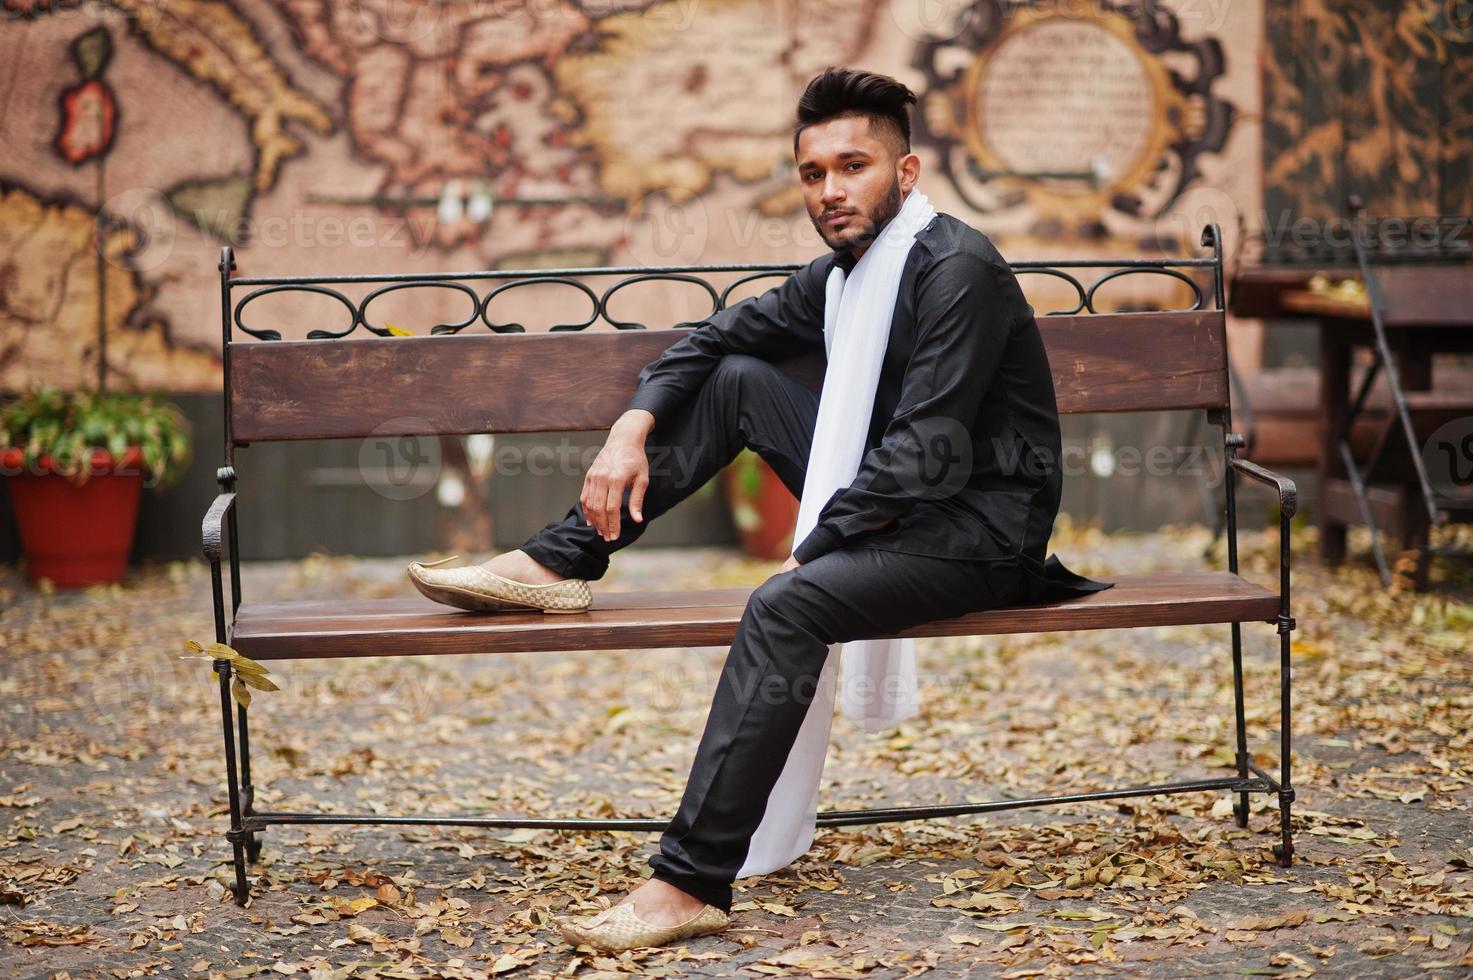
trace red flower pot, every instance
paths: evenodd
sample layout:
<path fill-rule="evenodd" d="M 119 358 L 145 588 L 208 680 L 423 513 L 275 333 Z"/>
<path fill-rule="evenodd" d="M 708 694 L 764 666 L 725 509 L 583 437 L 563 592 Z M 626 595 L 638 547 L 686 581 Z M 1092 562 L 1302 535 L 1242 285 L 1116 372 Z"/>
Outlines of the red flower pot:
<path fill-rule="evenodd" d="M 782 561 L 790 555 L 799 502 L 766 462 L 751 450 L 741 453 L 721 474 L 724 491 L 745 552 L 755 557 Z"/>
<path fill-rule="evenodd" d="M 82 482 L 55 472 L 48 456 L 42 456 L 37 467 L 25 467 L 21 449 L 13 447 L 0 452 L 0 469 L 6 476 L 31 581 L 47 578 L 60 588 L 115 582 L 123 577 L 132 544 L 144 474 L 141 451 L 130 447 L 120 461 L 104 450 L 94 450 L 90 475 Z"/>

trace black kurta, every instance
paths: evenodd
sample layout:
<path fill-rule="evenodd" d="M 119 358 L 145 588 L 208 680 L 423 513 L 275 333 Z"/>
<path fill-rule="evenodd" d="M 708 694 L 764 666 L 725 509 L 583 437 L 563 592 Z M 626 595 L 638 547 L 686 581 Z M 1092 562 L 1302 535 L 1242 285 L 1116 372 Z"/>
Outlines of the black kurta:
<path fill-rule="evenodd" d="M 1077 575 L 1045 551 L 1059 506 L 1062 482 L 1061 438 L 1052 375 L 1034 313 L 1012 271 L 986 235 L 948 214 L 938 214 L 916 237 L 903 272 L 869 426 L 865 454 L 852 484 L 835 492 L 821 509 L 816 526 L 793 553 L 804 564 L 844 543 L 938 557 L 1017 561 L 1029 580 L 1029 602 L 1058 601 L 1113 586 Z M 725 353 L 747 353 L 775 362 L 824 348 L 825 283 L 835 262 L 848 272 L 857 261 L 846 248 L 820 256 L 768 291 L 719 311 L 691 330 L 641 371 L 629 408 L 646 409 L 661 419 L 692 394 Z"/>

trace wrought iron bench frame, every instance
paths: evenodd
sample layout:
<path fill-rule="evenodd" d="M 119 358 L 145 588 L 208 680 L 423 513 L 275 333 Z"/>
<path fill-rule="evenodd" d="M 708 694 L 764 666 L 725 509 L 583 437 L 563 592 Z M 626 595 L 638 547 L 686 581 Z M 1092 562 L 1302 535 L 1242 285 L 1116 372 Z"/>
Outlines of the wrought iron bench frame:
<path fill-rule="evenodd" d="M 1062 626 L 1043 621 L 1043 614 L 1072 604 L 1008 607 L 1005 626 L 978 628 L 965 617 L 939 622 L 902 635 L 953 635 L 1230 622 L 1236 733 L 1236 775 L 1023 799 L 819 812 L 821 826 L 855 825 L 992 812 L 1036 806 L 1217 790 L 1232 792 L 1237 826 L 1248 826 L 1248 793 L 1277 794 L 1281 840 L 1272 848 L 1282 866 L 1292 862 L 1290 650 L 1295 621 L 1290 612 L 1290 524 L 1297 502 L 1294 482 L 1235 455 L 1244 439 L 1232 431 L 1226 365 L 1222 246 L 1218 226 L 1207 225 L 1201 239 L 1209 254 L 1202 258 L 1011 262 L 1018 275 L 1044 275 L 1070 284 L 1077 293 L 1077 305 L 1042 316 L 1098 316 L 1115 325 L 1144 324 L 1168 311 L 1100 314 L 1095 305 L 1099 288 L 1130 274 L 1162 275 L 1188 284 L 1195 298 L 1188 312 L 1206 314 L 1211 351 L 1215 399 L 1203 402 L 1209 423 L 1219 427 L 1223 435 L 1228 572 L 1207 574 L 1239 580 L 1235 481 L 1239 474 L 1275 490 L 1280 518 L 1278 593 L 1243 582 L 1254 591 L 1252 604 L 1220 602 L 1206 620 L 1183 611 L 1138 615 L 1138 622 L 1093 621 L 1087 616 Z M 340 340 L 361 327 L 373 335 L 391 336 L 391 330 L 371 323 L 365 311 L 375 297 L 406 288 L 448 288 L 468 294 L 475 306 L 471 316 L 459 323 L 437 324 L 431 334 L 457 334 L 479 323 L 497 334 L 526 333 L 522 324 L 494 322 L 488 315 L 491 299 L 508 289 L 554 282 L 582 292 L 593 304 L 593 314 L 584 321 L 554 325 L 550 332 L 581 332 L 601 319 L 619 330 L 644 330 L 644 325 L 612 318 L 608 300 L 625 287 L 651 279 L 684 282 L 704 287 L 718 310 L 743 283 L 791 274 L 799 265 L 711 265 L 515 270 L 436 274 L 317 277 L 237 277 L 232 249 L 225 247 L 219 263 L 225 406 L 224 464 L 217 473 L 220 492 L 203 519 L 203 552 L 210 566 L 216 641 L 240 642 L 241 582 L 236 507 L 235 450 L 267 431 L 270 438 L 327 438 L 351 432 L 298 432 L 245 411 L 249 432 L 238 431 L 232 372 L 241 347 L 276 346 L 281 332 L 244 323 L 243 310 L 258 297 L 285 292 L 321 294 L 341 301 L 352 314 L 346 330 L 309 330 L 306 341 Z M 225 837 L 233 852 L 235 899 L 243 906 L 250 898 L 247 863 L 259 859 L 262 832 L 277 825 L 358 824 L 592 830 L 663 831 L 668 821 L 656 818 L 602 818 L 430 816 L 256 811 L 252 778 L 248 710 L 231 699 L 231 662 L 212 661 L 218 681 L 225 752 L 225 775 L 230 821 Z M 1275 624 L 1280 646 L 1280 758 L 1277 778 L 1256 764 L 1248 751 L 1244 699 L 1241 624 L 1247 620 Z M 657 630 L 642 646 L 705 645 L 719 640 L 729 623 L 714 620 L 697 630 Z M 255 636 L 248 655 L 290 660 L 361 653 L 346 639 L 337 652 L 310 653 L 304 644 L 272 647 L 272 637 Z M 575 645 L 503 646 L 494 649 L 586 650 L 609 649 L 584 635 Z M 343 286 L 380 284 L 356 304 L 340 290 Z M 582 617 L 558 617 L 537 636 L 555 635 Z M 735 272 L 739 276 L 720 292 L 702 276 Z M 581 280 L 612 276 L 619 279 L 598 294 Z M 1077 271 L 1110 269 L 1086 286 Z M 464 283 L 496 282 L 484 295 Z M 255 339 L 245 344 L 234 339 L 233 329 Z M 1181 610 L 1203 600 L 1177 598 Z M 627 631 L 615 648 L 629 648 Z M 497 628 L 489 625 L 476 636 L 489 636 Z M 1202 273 L 1211 281 L 1205 289 L 1196 277 Z M 1140 411 L 1119 405 L 1103 410 Z M 455 652 L 479 652 L 462 644 Z"/>

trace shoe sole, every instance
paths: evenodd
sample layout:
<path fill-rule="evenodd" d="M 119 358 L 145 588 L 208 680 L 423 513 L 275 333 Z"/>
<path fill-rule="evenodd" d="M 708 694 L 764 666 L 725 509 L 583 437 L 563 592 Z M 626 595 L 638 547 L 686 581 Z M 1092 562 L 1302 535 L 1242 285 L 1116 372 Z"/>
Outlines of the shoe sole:
<path fill-rule="evenodd" d="M 610 948 L 598 940 L 596 933 L 597 927 L 589 927 L 586 922 L 571 921 L 560 924 L 558 930 L 563 939 L 573 946 L 586 945 L 610 954 L 630 949 L 650 949 L 698 938 L 721 934 L 728 930 L 729 923 L 670 938 L 653 945 L 625 946 L 621 944 L 616 948 Z"/>
<path fill-rule="evenodd" d="M 434 585 L 424 582 L 415 575 L 410 574 L 411 581 L 422 594 L 435 601 L 468 611 L 485 612 L 515 612 L 540 611 L 546 614 L 574 614 L 587 612 L 588 606 L 573 609 L 559 609 L 519 603 L 514 601 L 495 598 L 484 594 L 450 586 Z"/>

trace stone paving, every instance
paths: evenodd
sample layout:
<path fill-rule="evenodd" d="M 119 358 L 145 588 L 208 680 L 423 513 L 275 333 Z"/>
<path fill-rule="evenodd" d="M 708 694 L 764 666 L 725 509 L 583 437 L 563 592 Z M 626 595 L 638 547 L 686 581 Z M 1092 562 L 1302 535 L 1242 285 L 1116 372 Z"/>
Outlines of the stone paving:
<path fill-rule="evenodd" d="M 1469 733 L 1473 671 L 1444 656 L 1473 592 L 1466 577 L 1442 580 L 1431 659 L 1440 679 L 1362 671 L 1323 700 L 1306 687 L 1349 650 L 1405 657 L 1404 635 L 1385 630 L 1384 603 L 1418 617 L 1418 600 L 1378 598 L 1365 566 L 1330 573 L 1295 554 L 1305 663 L 1296 673 L 1307 726 L 1296 745 L 1298 861 L 1280 870 L 1267 854 L 1279 819 L 1272 798 L 1256 798 L 1250 828 L 1237 830 L 1212 794 L 1013 811 L 993 815 L 821 831 L 812 852 L 786 870 L 741 882 L 730 932 L 640 956 L 598 957 L 568 947 L 547 916 L 637 882 L 657 835 L 447 828 L 284 828 L 268 833 L 250 908 L 230 903 L 218 708 L 205 664 L 176 659 L 186 639 L 210 640 L 208 576 L 197 563 L 144 567 L 116 588 L 48 593 L 1 573 L 0 798 L 4 976 L 324 976 L 651 975 L 900 977 L 909 975 L 1446 976 L 1473 974 Z M 659 814 L 673 811 L 724 650 L 709 649 L 271 664 L 282 691 L 256 695 L 252 716 L 261 806 L 415 813 Z M 1226 772 L 1204 731 L 1231 745 L 1226 626 L 922 641 L 923 715 L 895 733 L 869 735 L 836 718 L 824 800 L 836 807 L 984 798 Z M 404 595 L 403 560 L 314 559 L 246 566 L 247 597 Z M 756 583 L 776 568 L 723 549 L 636 548 L 620 555 L 598 590 Z M 1192 529 L 1142 537 L 1079 536 L 1060 556 L 1086 574 L 1201 566 L 1205 532 Z M 1276 766 L 1276 642 L 1270 625 L 1244 625 L 1254 748 L 1261 763 Z M 1102 847 L 1126 876 L 1157 862 L 1162 874 L 1130 883 L 1062 877 Z M 1271 582 L 1272 536 L 1254 537 L 1252 578 Z M 1357 728 L 1335 720 L 1350 704 Z"/>

